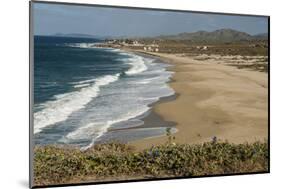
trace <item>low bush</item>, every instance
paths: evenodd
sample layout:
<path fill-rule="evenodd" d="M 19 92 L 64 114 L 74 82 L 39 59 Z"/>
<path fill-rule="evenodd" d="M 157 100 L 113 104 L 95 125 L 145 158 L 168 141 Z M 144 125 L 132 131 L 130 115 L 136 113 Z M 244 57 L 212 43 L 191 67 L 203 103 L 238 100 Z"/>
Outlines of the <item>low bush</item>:
<path fill-rule="evenodd" d="M 36 185 L 59 184 L 82 182 L 83 180 L 92 181 L 113 180 L 117 179 L 150 178 L 173 177 L 184 176 L 198 176 L 220 174 L 225 174 L 259 172 L 268 171 L 268 146 L 267 142 L 260 142 L 240 144 L 233 144 L 226 142 L 218 142 L 214 141 L 201 144 L 187 145 L 189 144 L 177 144 L 170 142 L 164 145 L 155 146 L 140 152 L 136 152 L 131 146 L 125 144 L 113 143 L 96 145 L 90 149 L 83 151 L 77 149 L 65 148 L 53 146 L 36 147 L 34 159 L 34 180 Z"/>

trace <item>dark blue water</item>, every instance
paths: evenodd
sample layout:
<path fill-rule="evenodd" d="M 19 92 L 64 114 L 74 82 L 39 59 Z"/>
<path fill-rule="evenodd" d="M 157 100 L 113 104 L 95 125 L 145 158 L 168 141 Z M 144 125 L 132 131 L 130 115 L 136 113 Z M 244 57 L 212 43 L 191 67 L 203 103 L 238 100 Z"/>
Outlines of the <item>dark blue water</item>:
<path fill-rule="evenodd" d="M 166 84 L 172 73 L 166 70 L 167 65 L 155 59 L 141 56 L 116 49 L 106 48 L 98 48 L 94 45 L 102 41 L 96 39 L 51 37 L 39 37 L 35 37 L 34 52 L 34 131 L 36 144 L 74 144 L 83 147 L 89 147 L 101 138 L 106 135 L 108 128 L 130 128 L 144 124 L 138 117 L 148 112 L 150 108 L 149 105 L 155 102 L 162 97 L 174 94 L 173 90 Z M 144 133 L 148 136 L 163 134 L 163 128 L 160 130 L 155 128 L 148 132 L 142 130 L 138 133 Z M 139 136 L 135 132 L 134 135 Z"/>
<path fill-rule="evenodd" d="M 81 44 L 91 44 L 101 42 L 101 40 L 94 39 L 78 38 L 54 37 L 35 36 L 35 54 L 34 68 L 35 78 L 34 98 L 35 104 L 41 103 L 53 99 L 54 95 L 68 92 L 73 90 L 73 83 L 89 79 L 93 79 L 105 75 L 125 72 L 129 67 L 129 65 L 125 64 L 118 58 L 123 58 L 121 55 L 109 50 L 104 50 L 96 48 L 81 48 L 73 47 L 70 45 Z M 128 56 L 122 55 L 125 59 Z"/>

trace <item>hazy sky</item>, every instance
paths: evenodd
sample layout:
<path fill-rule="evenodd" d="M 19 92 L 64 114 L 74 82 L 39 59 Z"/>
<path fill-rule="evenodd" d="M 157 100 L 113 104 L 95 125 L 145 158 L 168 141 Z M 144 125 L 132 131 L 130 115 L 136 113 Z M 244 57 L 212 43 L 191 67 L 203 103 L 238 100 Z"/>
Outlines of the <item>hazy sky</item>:
<path fill-rule="evenodd" d="M 53 4 L 34 3 L 34 31 L 35 35 L 46 35 L 58 33 L 78 33 L 105 36 L 154 36 L 166 34 L 175 34 L 183 32 L 194 32 L 200 30 L 212 31 L 217 29 L 228 28 L 246 32 L 250 34 L 266 33 L 268 28 L 267 17 L 261 17 L 239 16 L 220 15 L 196 13 L 162 11 L 148 10 L 125 9 L 121 8 L 95 7 L 76 6 Z"/>

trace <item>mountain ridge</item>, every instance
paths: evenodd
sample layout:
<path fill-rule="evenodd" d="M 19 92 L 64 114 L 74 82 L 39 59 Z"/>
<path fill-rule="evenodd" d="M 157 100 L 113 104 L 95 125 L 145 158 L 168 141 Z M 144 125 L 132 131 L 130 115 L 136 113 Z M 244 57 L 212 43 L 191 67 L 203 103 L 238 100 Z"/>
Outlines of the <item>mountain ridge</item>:
<path fill-rule="evenodd" d="M 201 30 L 194 32 L 185 32 L 174 35 L 161 35 L 153 38 L 167 40 L 187 40 L 197 42 L 228 42 L 239 41 L 260 40 L 267 40 L 268 36 L 268 33 L 263 33 L 254 35 L 248 34 L 248 33 L 236 30 L 227 28 L 223 28 L 225 29 L 220 29 L 212 31 L 205 31 Z"/>

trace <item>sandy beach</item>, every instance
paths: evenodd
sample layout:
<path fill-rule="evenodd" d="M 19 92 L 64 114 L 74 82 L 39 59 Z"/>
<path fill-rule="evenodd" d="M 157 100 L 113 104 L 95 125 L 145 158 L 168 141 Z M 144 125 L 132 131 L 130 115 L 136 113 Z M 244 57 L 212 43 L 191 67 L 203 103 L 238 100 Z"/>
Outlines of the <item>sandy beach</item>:
<path fill-rule="evenodd" d="M 185 56 L 180 56 L 176 54 L 156 53 L 149 52 L 150 55 L 157 56 L 173 65 L 170 69 L 174 72 L 172 80 L 169 84 L 174 90 L 178 96 L 175 100 L 159 103 L 153 107 L 153 111 L 167 121 L 175 122 L 178 131 L 174 134 L 175 138 L 175 142 L 192 144 L 210 141 L 215 136 L 220 140 L 235 143 L 253 142 L 258 140 L 262 141 L 267 140 L 268 132 L 268 74 L 262 72 L 244 69 L 239 69 L 235 67 L 217 63 L 211 60 L 196 60 L 191 57 Z M 136 147 L 136 149 L 141 150 L 151 146 L 161 144 L 167 142 L 167 137 L 162 136 L 134 141 L 130 143 Z"/>

